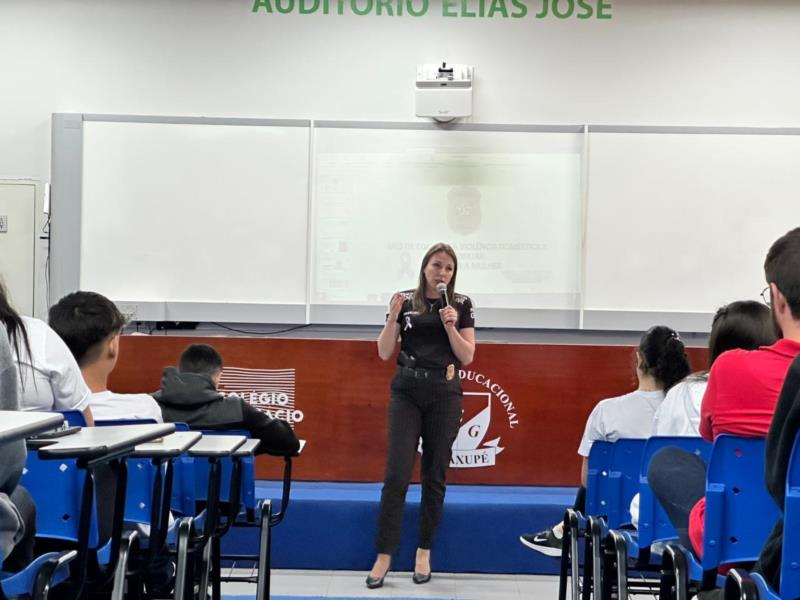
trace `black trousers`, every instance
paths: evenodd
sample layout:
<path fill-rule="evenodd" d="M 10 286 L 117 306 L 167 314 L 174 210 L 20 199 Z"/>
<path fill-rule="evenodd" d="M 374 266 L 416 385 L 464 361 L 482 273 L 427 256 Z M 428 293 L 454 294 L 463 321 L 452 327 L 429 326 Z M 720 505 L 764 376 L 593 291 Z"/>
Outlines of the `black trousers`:
<path fill-rule="evenodd" d="M 376 544 L 377 552 L 391 554 L 399 548 L 404 503 L 417 452 L 418 442 L 422 437 L 421 481 L 422 485 L 421 509 L 418 547 L 430 549 L 441 515 L 445 492 L 446 474 L 451 458 L 451 448 L 457 434 L 462 415 L 463 397 L 459 378 L 447 381 L 443 375 L 425 379 L 398 374 L 392 380 L 388 419 L 388 455 L 380 506 Z"/>
<path fill-rule="evenodd" d="M 648 467 L 648 482 L 654 494 L 664 508 L 680 539 L 681 544 L 688 549 L 692 549 L 689 534 L 689 518 L 691 510 L 699 500 L 705 496 L 705 485 L 707 465 L 700 457 L 679 448 L 667 447 L 659 451 L 652 457 Z"/>

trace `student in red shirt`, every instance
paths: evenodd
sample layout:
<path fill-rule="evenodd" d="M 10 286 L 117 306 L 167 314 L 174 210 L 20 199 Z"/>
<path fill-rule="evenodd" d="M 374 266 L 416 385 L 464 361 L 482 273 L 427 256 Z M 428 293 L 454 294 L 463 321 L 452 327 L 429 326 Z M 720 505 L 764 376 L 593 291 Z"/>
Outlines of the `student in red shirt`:
<path fill-rule="evenodd" d="M 710 442 L 721 433 L 750 437 L 766 437 L 781 388 L 792 360 L 800 354 L 800 228 L 796 228 L 777 240 L 768 251 L 764 267 L 768 286 L 761 294 L 770 307 L 774 325 L 782 338 L 774 344 L 752 351 L 732 350 L 720 356 L 711 369 L 708 386 L 701 405 L 700 434 Z M 700 555 L 705 511 L 705 463 L 695 455 L 673 448 L 666 448 L 654 456 L 648 469 L 649 484 L 670 518 L 683 544 Z M 680 486 L 673 485 L 676 480 L 682 481 Z"/>

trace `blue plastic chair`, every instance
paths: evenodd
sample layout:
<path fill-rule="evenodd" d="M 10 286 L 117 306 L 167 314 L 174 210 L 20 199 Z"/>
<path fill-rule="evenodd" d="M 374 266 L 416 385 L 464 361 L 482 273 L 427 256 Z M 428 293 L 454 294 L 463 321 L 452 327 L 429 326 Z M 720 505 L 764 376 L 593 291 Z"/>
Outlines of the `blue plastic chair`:
<path fill-rule="evenodd" d="M 69 410 L 65 411 L 60 411 L 64 418 L 66 424 L 71 427 L 83 427 L 87 426 L 85 418 L 82 412 L 77 410 Z"/>
<path fill-rule="evenodd" d="M 779 516 L 779 511 L 766 489 L 764 482 L 764 439 L 719 435 L 714 442 L 706 478 L 706 502 L 702 559 L 698 559 L 690 549 L 686 549 L 676 542 L 667 542 L 663 558 L 662 590 L 674 588 L 678 599 L 688 597 L 690 581 L 696 583 L 702 590 L 724 585 L 724 578 L 717 575 L 720 565 L 756 561 L 763 545 Z"/>
<path fill-rule="evenodd" d="M 79 546 L 75 555 L 77 570 L 73 572 L 70 579 L 78 589 L 83 587 L 86 575 L 86 566 L 90 554 L 97 565 L 107 565 L 112 561 L 110 541 L 100 539 L 98 528 L 97 509 L 96 502 L 92 501 L 87 532 L 81 533 L 82 500 L 86 477 L 86 471 L 79 468 L 75 460 L 40 460 L 36 452 L 28 452 L 25 468 L 21 482 L 30 493 L 37 506 L 37 538 L 48 538 L 68 542 Z M 86 547 L 81 547 L 81 540 L 85 535 Z"/>
<path fill-rule="evenodd" d="M 592 444 L 588 460 L 586 494 L 586 501 L 585 506 L 587 515 L 595 515 L 602 514 L 602 508 L 604 503 L 603 492 L 606 488 L 605 483 L 609 476 L 614 446 L 613 442 L 597 441 Z"/>
<path fill-rule="evenodd" d="M 742 570 L 736 569 L 730 572 L 726 581 L 726 598 L 736 597 L 742 600 L 795 600 L 800 597 L 800 434 L 794 443 L 787 474 L 784 503 L 782 549 L 780 571 L 780 593 L 776 592 L 759 573 L 748 574 Z"/>
<path fill-rule="evenodd" d="M 78 555 L 75 550 L 59 552 L 49 552 L 38 557 L 22 571 L 15 573 L 0 572 L 0 596 L 6 598 L 29 597 L 33 600 L 45 600 L 52 588 L 69 578 L 69 563 Z M 0 565 L 4 558 L 0 553 Z"/>
<path fill-rule="evenodd" d="M 242 470 L 241 475 L 241 482 L 240 501 L 250 518 L 256 508 L 255 491 L 255 459 L 252 455 L 241 459 Z M 195 461 L 194 484 L 195 501 L 206 501 L 208 485 L 208 465 L 203 461 Z M 222 463 L 222 475 L 220 500 L 226 503 L 229 499 L 230 491 L 230 480 L 232 468 L 232 459 L 224 459 Z M 237 435 L 250 438 L 249 432 L 242 430 L 202 430 L 203 435 Z"/>
<path fill-rule="evenodd" d="M 617 566 L 617 578 L 618 596 L 620 600 L 625 600 L 628 594 L 627 573 L 629 566 L 639 571 L 653 571 L 660 568 L 660 554 L 651 556 L 650 549 L 653 543 L 676 539 L 677 535 L 666 513 L 650 488 L 647 474 L 650 461 L 657 452 L 667 447 L 677 447 L 701 457 L 707 463 L 713 445 L 699 437 L 679 437 L 659 436 L 648 439 L 642 454 L 638 478 L 639 484 L 639 517 L 637 529 L 612 530 L 608 532 L 608 543 L 612 545 Z M 595 577 L 595 593 L 598 598 L 602 585 L 602 569 L 600 541 L 601 531 L 593 531 L 593 561 Z"/>
<path fill-rule="evenodd" d="M 579 577 L 580 563 L 578 548 L 578 539 L 586 536 L 587 543 L 586 556 L 592 554 L 591 537 L 586 535 L 594 527 L 604 530 L 609 526 L 616 527 L 625 520 L 630 520 L 629 504 L 637 490 L 639 467 L 646 440 L 640 439 L 620 439 L 615 442 L 596 441 L 592 444 L 587 473 L 587 516 L 571 509 L 566 510 L 559 585 L 559 600 L 565 600 L 568 571 L 571 570 L 571 585 L 573 598 L 577 599 L 581 590 Z M 588 586 L 584 585 L 584 594 L 588 595 Z M 586 575 L 594 574 L 589 571 Z"/>
<path fill-rule="evenodd" d="M 606 524 L 610 529 L 630 521 L 631 517 L 629 508 L 632 498 L 639 490 L 639 475 L 642 456 L 647 440 L 641 439 L 620 439 L 615 442 L 611 468 L 608 480 L 610 487 L 609 494 L 605 508 L 601 513 L 606 515 Z"/>
<path fill-rule="evenodd" d="M 570 508 L 565 511 L 564 522 L 564 533 L 560 565 L 559 580 L 559 600 L 566 600 L 567 579 L 570 579 L 573 598 L 577 598 L 577 594 L 580 588 L 580 583 L 578 575 L 580 567 L 578 548 L 578 540 L 586 535 L 587 515 L 599 514 L 604 503 L 603 493 L 607 490 L 606 482 L 609 476 L 613 454 L 613 443 L 605 441 L 596 441 L 592 444 L 588 459 L 585 509 L 585 514 Z"/>

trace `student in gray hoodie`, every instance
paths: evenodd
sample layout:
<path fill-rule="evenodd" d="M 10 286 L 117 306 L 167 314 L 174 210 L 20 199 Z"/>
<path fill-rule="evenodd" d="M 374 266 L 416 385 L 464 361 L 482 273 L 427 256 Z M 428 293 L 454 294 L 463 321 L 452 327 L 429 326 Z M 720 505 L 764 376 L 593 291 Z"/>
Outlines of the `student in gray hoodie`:
<path fill-rule="evenodd" d="M 224 430 L 229 429 L 243 429 L 248 431 L 251 437 L 262 440 L 257 452 L 278 455 L 294 455 L 299 449 L 299 441 L 286 421 L 271 418 L 255 408 L 238 396 L 225 396 L 216 390 L 223 367 L 222 357 L 213 347 L 205 344 L 192 344 L 185 349 L 181 355 L 178 369 L 170 367 L 163 370 L 160 390 L 153 395 L 162 410 L 164 422 L 184 422 L 194 429 Z"/>
<path fill-rule="evenodd" d="M 33 560 L 33 544 L 35 533 L 35 506 L 28 492 L 18 484 L 25 463 L 26 451 L 24 439 L 0 445 L 0 562 L 4 571 L 19 571 Z M 13 411 L 19 410 L 18 387 L 17 382 L 18 376 L 5 327 L 0 324 L 0 410 Z"/>

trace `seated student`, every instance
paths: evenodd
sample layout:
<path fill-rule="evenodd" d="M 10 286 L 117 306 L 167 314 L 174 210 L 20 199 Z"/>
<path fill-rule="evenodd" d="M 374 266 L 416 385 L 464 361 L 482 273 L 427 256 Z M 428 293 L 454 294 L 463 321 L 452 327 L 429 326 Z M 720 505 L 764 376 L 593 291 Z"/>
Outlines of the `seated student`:
<path fill-rule="evenodd" d="M 262 440 L 257 453 L 294 454 L 299 450 L 299 442 L 292 429 L 285 421 L 271 418 L 237 396 L 225 396 L 216 390 L 223 368 L 222 357 L 213 347 L 205 344 L 192 344 L 186 348 L 180 356 L 178 369 L 170 367 L 164 369 L 160 389 L 154 396 L 161 407 L 165 422 L 185 422 L 195 429 L 246 429 L 252 437 Z"/>
<path fill-rule="evenodd" d="M 789 462 L 794 444 L 800 430 L 800 354 L 792 362 L 779 398 L 776 409 L 765 444 L 765 480 L 768 491 L 783 513 L 786 487 L 786 480 Z M 780 591 L 780 564 L 782 559 L 783 517 L 781 516 L 769 536 L 761 552 L 754 570 L 761 573 L 775 591 Z M 796 310 L 799 317 L 800 310 Z"/>
<path fill-rule="evenodd" d="M 102 420 L 127 419 L 151 419 L 162 423 L 161 408 L 149 394 L 117 394 L 108 390 L 108 378 L 116 366 L 119 354 L 119 338 L 126 321 L 113 302 L 98 293 L 79 291 L 66 295 L 49 309 L 49 324 L 64 341 L 79 365 L 84 379 L 92 392 L 90 404 L 95 419 Z"/>
<path fill-rule="evenodd" d="M 10 304 L 5 288 L 0 284 L 0 321 L 5 327 L 20 376 L 20 410 L 56 411 L 78 410 L 83 412 L 87 424 L 93 425 L 93 417 L 90 406 L 90 391 L 83 379 L 77 363 L 62 339 L 44 321 L 19 315 Z"/>
<path fill-rule="evenodd" d="M 721 354 L 728 350 L 739 348 L 752 351 L 758 347 L 772 344 L 777 340 L 769 310 L 764 304 L 753 301 L 737 301 L 719 309 L 714 317 L 708 344 L 708 363 L 710 368 Z M 690 375 L 670 389 L 654 415 L 651 436 L 678 436 L 699 437 L 700 406 L 708 381 L 708 370 Z M 633 525 L 638 527 L 639 505 L 639 493 L 631 500 L 630 511 Z"/>
<path fill-rule="evenodd" d="M 664 393 L 689 373 L 689 365 L 684 346 L 676 332 L 666 326 L 654 326 L 643 335 L 636 353 L 636 371 L 638 386 L 636 390 L 625 395 L 604 400 L 597 404 L 588 418 L 578 452 L 582 456 L 581 485 L 575 505 L 576 510 L 584 510 L 586 482 L 590 449 L 594 441 L 615 441 L 621 438 L 647 438 L 650 434 L 653 416 L 664 397 Z M 525 545 L 548 556 L 557 556 L 561 554 L 563 534 L 563 523 L 559 523 L 551 528 L 537 534 L 523 534 L 519 540 Z"/>
<path fill-rule="evenodd" d="M 35 534 L 35 506 L 28 492 L 18 484 L 25 464 L 26 455 L 25 440 L 0 444 L 0 559 L 3 571 L 16 572 L 26 567 L 33 559 L 33 545 Z M 18 389 L 17 383 L 18 375 L 5 327 L 0 327 L 0 410 L 13 411 L 19 410 Z"/>
<path fill-rule="evenodd" d="M 735 301 L 719 309 L 714 316 L 708 343 L 708 368 L 710 369 L 716 360 L 722 353 L 732 349 L 754 350 L 760 347 L 773 344 L 777 339 L 768 306 L 756 301 Z M 699 428 L 701 402 L 707 386 L 709 370 L 705 370 L 688 376 L 669 390 L 654 417 L 651 436 L 677 436 L 700 437 Z"/>
<path fill-rule="evenodd" d="M 791 362 L 800 352 L 800 227 L 778 239 L 769 250 L 764 267 L 768 286 L 763 293 L 770 307 L 773 321 L 782 338 L 775 343 L 752 351 L 731 350 L 718 357 L 710 371 L 708 385 L 701 404 L 700 435 L 710 441 L 723 433 L 749 437 L 764 437 L 769 430 L 778 397 Z M 699 457 L 676 448 L 665 448 L 654 456 L 648 468 L 648 479 L 654 493 L 664 507 L 684 546 L 701 555 L 705 508 L 705 485 L 706 465 Z M 680 480 L 681 486 L 673 485 Z"/>

